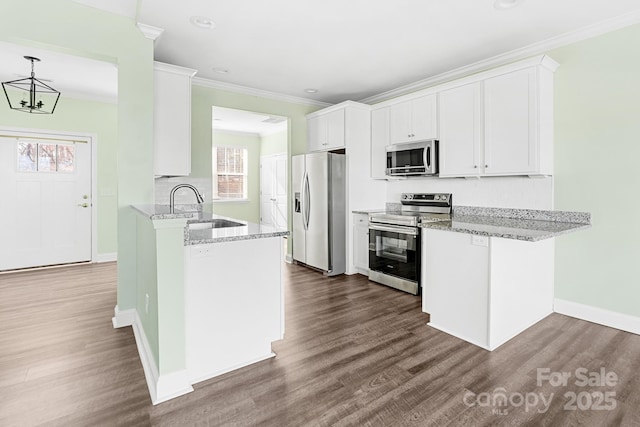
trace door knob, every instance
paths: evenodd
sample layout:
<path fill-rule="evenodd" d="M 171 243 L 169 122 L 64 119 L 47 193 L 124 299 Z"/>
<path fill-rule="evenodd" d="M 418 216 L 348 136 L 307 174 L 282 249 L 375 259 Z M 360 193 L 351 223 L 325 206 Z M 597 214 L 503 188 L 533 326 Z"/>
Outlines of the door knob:
<path fill-rule="evenodd" d="M 86 200 L 87 198 L 88 200 L 89 196 L 85 194 L 85 195 L 82 196 L 82 198 Z"/>
<path fill-rule="evenodd" d="M 83 204 L 78 204 L 79 208 L 80 207 L 86 208 L 89 207 L 89 204 L 87 203 L 81 203 Z"/>

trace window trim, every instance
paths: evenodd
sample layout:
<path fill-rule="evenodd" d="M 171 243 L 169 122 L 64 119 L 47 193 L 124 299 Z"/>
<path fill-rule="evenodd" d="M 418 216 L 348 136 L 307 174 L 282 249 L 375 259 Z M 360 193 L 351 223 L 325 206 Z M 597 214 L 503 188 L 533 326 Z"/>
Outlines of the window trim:
<path fill-rule="evenodd" d="M 249 202 L 249 196 L 248 198 L 249 190 L 248 186 L 249 176 L 249 147 L 242 145 L 213 145 L 212 156 L 212 203 L 232 203 L 236 202 L 245 203 Z M 221 175 L 234 176 L 243 176 L 243 197 L 239 198 L 220 198 L 218 195 L 218 177 L 219 175 L 217 169 L 217 148 L 232 149 L 239 149 L 243 150 L 243 173 L 226 173 Z"/>

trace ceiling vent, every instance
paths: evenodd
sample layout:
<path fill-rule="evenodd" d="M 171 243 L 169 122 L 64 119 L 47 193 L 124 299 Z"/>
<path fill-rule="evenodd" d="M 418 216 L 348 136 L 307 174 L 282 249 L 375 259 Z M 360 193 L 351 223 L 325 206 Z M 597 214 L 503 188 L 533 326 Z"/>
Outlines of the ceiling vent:
<path fill-rule="evenodd" d="M 267 123 L 276 124 L 281 123 L 287 120 L 287 118 L 281 117 L 270 117 L 262 121 L 263 123 Z"/>

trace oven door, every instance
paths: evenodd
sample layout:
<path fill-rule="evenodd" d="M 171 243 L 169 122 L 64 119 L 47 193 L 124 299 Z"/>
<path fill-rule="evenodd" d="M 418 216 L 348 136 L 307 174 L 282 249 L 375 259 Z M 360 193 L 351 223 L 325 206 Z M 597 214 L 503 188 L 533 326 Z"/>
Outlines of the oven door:
<path fill-rule="evenodd" d="M 417 295 L 419 290 L 420 258 L 420 246 L 419 229 L 415 227 L 407 227 L 375 223 L 369 223 L 369 259 L 370 279 Z"/>

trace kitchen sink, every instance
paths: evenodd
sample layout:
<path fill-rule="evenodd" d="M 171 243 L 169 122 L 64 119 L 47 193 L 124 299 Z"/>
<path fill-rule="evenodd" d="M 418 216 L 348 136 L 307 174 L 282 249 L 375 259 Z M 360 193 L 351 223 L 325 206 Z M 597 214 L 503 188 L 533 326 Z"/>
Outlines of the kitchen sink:
<path fill-rule="evenodd" d="M 205 222 L 198 222 L 188 223 L 187 225 L 190 230 L 197 230 L 206 229 L 221 228 L 236 227 L 245 226 L 246 224 L 241 223 L 224 219 L 215 219 Z"/>

